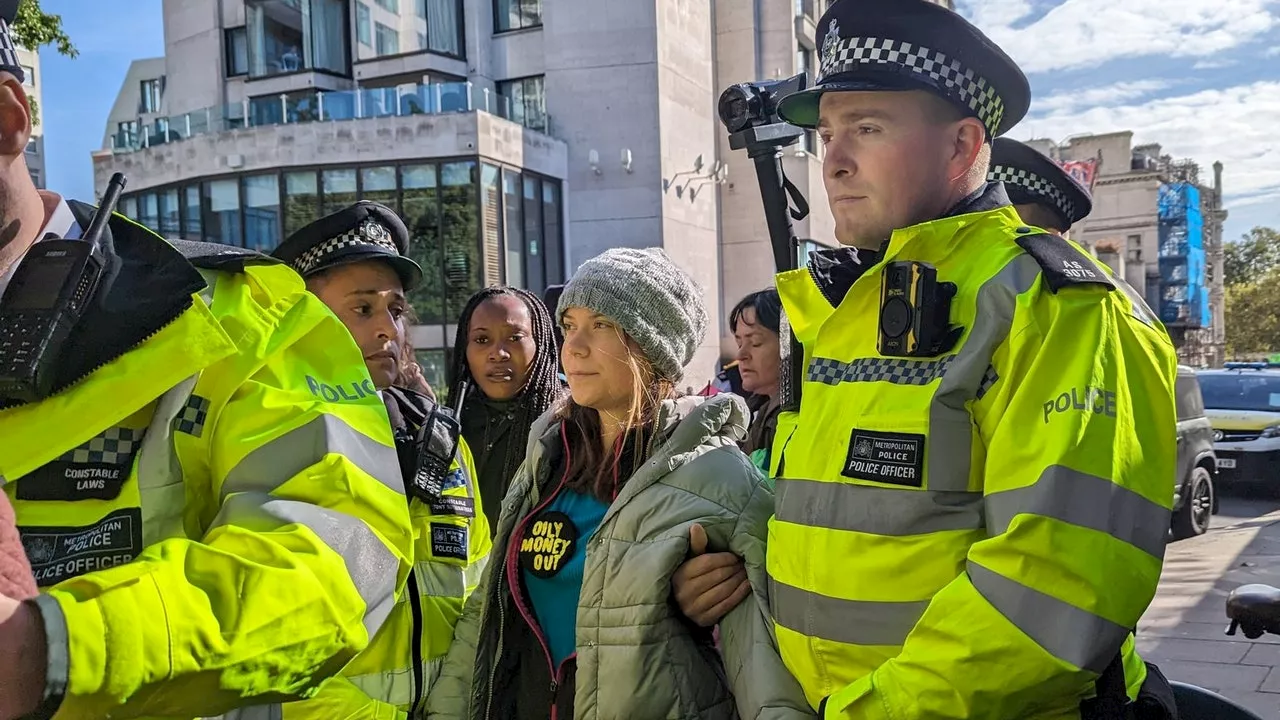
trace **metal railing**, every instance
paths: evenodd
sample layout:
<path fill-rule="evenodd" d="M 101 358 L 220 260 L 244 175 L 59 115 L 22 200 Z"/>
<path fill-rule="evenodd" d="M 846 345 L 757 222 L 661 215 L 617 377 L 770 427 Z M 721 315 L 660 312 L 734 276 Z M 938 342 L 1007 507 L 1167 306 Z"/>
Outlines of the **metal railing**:
<path fill-rule="evenodd" d="M 522 124 L 530 129 L 550 134 L 550 117 L 543 113 L 533 117 L 509 98 L 485 88 L 477 88 L 470 82 L 455 82 L 335 91 L 312 90 L 248 99 L 243 102 L 209 107 L 144 123 L 140 118 L 134 130 L 119 130 L 109 138 L 113 152 L 128 152 L 181 141 L 196 136 L 252 127 L 452 113 L 480 110 Z"/>

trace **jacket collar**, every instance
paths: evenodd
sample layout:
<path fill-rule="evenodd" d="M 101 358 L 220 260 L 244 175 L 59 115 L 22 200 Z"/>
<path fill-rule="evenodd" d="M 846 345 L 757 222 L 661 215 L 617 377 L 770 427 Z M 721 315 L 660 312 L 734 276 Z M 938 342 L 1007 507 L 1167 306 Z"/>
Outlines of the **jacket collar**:
<path fill-rule="evenodd" d="M 812 253 L 808 269 L 819 289 L 833 307 L 838 306 L 853 284 L 867 269 L 880 261 L 888 244 L 887 240 L 877 251 L 847 247 L 830 248 Z M 939 220 L 970 214 L 993 211 L 1012 205 L 1002 182 L 988 182 L 952 206 Z"/>
<path fill-rule="evenodd" d="M 160 237 L 120 215 L 114 215 L 104 230 L 102 243 L 111 261 L 104 272 L 97 291 L 67 341 L 61 362 L 54 368 L 55 388 L 60 391 L 78 382 L 99 368 L 119 358 L 176 319 L 193 304 L 193 295 L 206 287 L 203 277 L 181 254 Z M 72 200 L 68 204 L 76 225 L 87 228 L 95 208 Z M 0 399 L 0 408 L 18 404 Z"/>

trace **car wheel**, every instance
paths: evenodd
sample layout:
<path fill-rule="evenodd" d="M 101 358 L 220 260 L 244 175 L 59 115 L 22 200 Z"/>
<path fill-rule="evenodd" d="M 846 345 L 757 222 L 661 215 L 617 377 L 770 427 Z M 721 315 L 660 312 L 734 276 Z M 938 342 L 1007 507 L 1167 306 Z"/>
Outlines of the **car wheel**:
<path fill-rule="evenodd" d="M 1172 526 L 1174 539 L 1179 540 L 1202 535 L 1209 529 L 1214 503 L 1214 490 L 1211 476 L 1205 468 L 1198 466 L 1193 468 L 1188 485 L 1188 495 L 1186 501 L 1173 517 Z"/>

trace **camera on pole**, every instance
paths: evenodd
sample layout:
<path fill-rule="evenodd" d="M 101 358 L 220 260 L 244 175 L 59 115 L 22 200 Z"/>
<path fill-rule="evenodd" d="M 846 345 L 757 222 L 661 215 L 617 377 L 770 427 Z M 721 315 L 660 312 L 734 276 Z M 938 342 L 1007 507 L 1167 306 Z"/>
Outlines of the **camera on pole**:
<path fill-rule="evenodd" d="M 730 147 L 735 150 L 745 149 L 755 165 L 777 270 L 781 272 L 795 268 L 798 260 L 798 242 L 792 227 L 792 219 L 799 220 L 807 216 L 809 209 L 806 201 L 799 191 L 784 175 L 781 163 L 781 149 L 796 143 L 805 134 L 803 129 L 783 122 L 777 114 L 778 101 L 788 95 L 808 88 L 807 75 L 802 74 L 783 80 L 733 85 L 722 93 L 718 105 L 720 119 L 730 133 Z M 796 207 L 789 205 L 788 195 Z"/>

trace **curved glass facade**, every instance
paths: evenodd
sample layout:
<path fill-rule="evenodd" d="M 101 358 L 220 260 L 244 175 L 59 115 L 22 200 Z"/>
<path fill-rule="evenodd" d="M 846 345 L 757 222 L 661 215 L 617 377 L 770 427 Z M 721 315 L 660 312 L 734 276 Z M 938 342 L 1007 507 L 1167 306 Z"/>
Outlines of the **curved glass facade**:
<path fill-rule="evenodd" d="M 452 326 L 471 294 L 487 285 L 503 283 L 526 287 L 540 296 L 547 286 L 564 282 L 561 181 L 471 158 L 358 166 L 328 166 L 214 177 L 125 194 L 118 211 L 168 237 L 224 243 L 269 252 L 290 234 L 318 218 L 366 198 L 397 210 L 411 233 L 410 255 L 424 268 L 424 282 L 409 295 L 421 325 Z M 424 348 L 417 351 L 429 382 L 436 388 L 444 387 L 448 355 L 443 348 Z"/>

